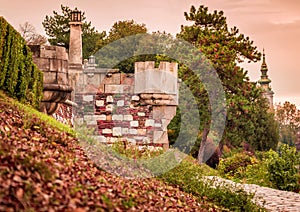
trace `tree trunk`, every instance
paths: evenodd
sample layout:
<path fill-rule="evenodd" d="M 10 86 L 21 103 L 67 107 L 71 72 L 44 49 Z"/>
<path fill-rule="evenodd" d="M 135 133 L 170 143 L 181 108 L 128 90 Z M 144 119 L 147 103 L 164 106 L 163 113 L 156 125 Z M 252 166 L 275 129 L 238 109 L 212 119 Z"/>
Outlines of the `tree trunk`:
<path fill-rule="evenodd" d="M 209 129 L 208 128 L 204 128 L 202 135 L 201 143 L 199 148 L 198 157 L 198 162 L 201 164 L 206 162 L 206 160 L 204 160 L 206 145 L 207 141 L 207 137 L 209 133 Z"/>

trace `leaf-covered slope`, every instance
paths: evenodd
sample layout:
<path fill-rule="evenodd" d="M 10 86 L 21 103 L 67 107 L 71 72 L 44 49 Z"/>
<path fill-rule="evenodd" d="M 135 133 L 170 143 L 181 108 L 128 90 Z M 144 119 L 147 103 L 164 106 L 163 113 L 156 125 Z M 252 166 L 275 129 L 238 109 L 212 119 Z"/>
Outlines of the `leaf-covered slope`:
<path fill-rule="evenodd" d="M 44 122 L 33 116 L 27 114 L 20 110 L 6 99 L 0 98 L 0 211 L 18 211 L 22 210 L 47 211 L 141 211 L 160 211 L 164 210 L 189 211 L 206 211 L 205 207 L 207 203 L 198 203 L 194 197 L 181 191 L 177 188 L 169 186 L 158 180 L 154 179 L 144 179 L 130 180 L 115 176 L 101 170 L 94 165 L 87 157 L 82 149 L 78 144 L 77 140 L 66 134 L 50 127 Z"/>

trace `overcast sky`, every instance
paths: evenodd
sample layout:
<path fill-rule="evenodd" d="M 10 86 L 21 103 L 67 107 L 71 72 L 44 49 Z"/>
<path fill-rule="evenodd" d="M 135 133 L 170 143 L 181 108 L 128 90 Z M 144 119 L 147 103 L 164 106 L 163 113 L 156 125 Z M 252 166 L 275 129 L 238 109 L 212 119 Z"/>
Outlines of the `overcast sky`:
<path fill-rule="evenodd" d="M 30 0 L 26 1 L 12 0 L 0 0 L 0 15 L 4 16 L 17 30 L 21 24 L 27 21 L 36 27 L 38 33 L 45 34 L 41 23 L 47 15 L 52 15 L 52 10 L 60 11 L 60 4 L 66 5 L 72 8 L 76 7 L 80 10 L 85 11 L 86 17 L 98 31 L 109 30 L 113 23 L 120 20 L 134 20 L 139 23 L 144 23 L 150 31 L 165 31 L 174 34 L 179 32 L 181 24 L 186 24 L 183 13 L 189 11 L 191 4 L 197 7 L 201 4 L 208 6 L 210 10 L 223 10 L 230 26 L 237 26 L 242 34 L 248 35 L 261 52 L 265 47 L 267 65 L 269 69 L 269 76 L 272 81 L 271 85 L 275 93 L 274 97 L 275 103 L 287 101 L 296 104 L 300 110 L 300 0 L 294 0 L 198 0 L 117 0 L 53 0 L 49 1 L 41 0 Z M 249 70 L 249 76 L 252 81 L 258 81 L 260 74 L 260 63 L 242 66 Z"/>

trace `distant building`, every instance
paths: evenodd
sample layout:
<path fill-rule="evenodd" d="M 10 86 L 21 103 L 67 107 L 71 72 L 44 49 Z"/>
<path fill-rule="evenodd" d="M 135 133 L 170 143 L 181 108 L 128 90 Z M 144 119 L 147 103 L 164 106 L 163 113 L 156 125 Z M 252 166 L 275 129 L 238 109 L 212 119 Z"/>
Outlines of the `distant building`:
<path fill-rule="evenodd" d="M 268 100 L 270 108 L 273 109 L 273 97 L 274 93 L 270 85 L 271 81 L 268 77 L 267 72 L 268 72 L 268 68 L 266 63 L 264 49 L 263 52 L 263 59 L 261 67 L 261 77 L 258 81 L 259 84 L 263 91 L 263 96 Z"/>

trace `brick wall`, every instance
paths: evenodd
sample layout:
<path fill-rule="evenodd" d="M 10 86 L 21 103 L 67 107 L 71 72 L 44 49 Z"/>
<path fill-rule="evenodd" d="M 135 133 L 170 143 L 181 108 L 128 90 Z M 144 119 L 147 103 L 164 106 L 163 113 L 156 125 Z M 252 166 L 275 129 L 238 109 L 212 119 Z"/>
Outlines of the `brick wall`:
<path fill-rule="evenodd" d="M 154 68 L 154 62 L 139 62 L 136 66 L 135 74 L 129 74 L 121 73 L 117 70 L 112 70 L 106 74 L 106 77 L 100 82 L 97 91 L 93 90 L 86 90 L 82 93 L 82 85 L 79 81 L 81 88 L 75 95 L 75 99 L 78 106 L 76 114 L 76 123 L 85 123 L 87 126 L 96 130 L 95 135 L 98 141 L 108 143 L 113 143 L 117 141 L 127 141 L 135 144 L 168 147 L 168 143 L 167 126 L 176 113 L 176 108 L 178 100 L 177 71 L 177 64 L 165 62 L 161 64 L 159 68 Z M 163 84 L 166 88 L 159 90 Z"/>

